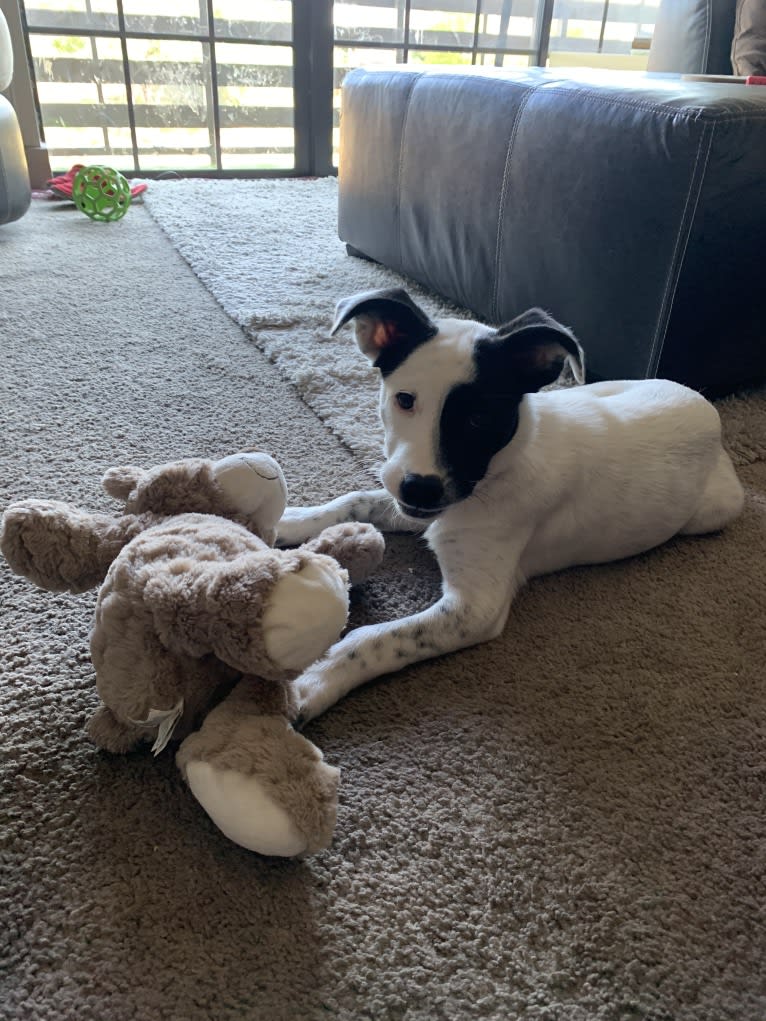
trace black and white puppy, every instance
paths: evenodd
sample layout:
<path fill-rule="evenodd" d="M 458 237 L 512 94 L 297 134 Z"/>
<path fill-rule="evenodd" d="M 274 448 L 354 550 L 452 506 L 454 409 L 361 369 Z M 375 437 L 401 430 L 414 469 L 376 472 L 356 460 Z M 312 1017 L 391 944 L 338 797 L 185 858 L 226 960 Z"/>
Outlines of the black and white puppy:
<path fill-rule="evenodd" d="M 579 383 L 584 377 L 583 352 L 572 333 L 538 308 L 495 330 L 472 320 L 431 320 L 401 288 L 362 293 L 339 302 L 333 333 L 353 319 L 359 347 L 381 373 L 380 412 L 385 431 L 383 489 L 346 494 L 321 507 L 288 509 L 278 527 L 280 545 L 300 544 L 328 526 L 346 520 L 367 521 L 388 530 L 423 530 L 442 570 L 443 594 L 433 606 L 409 617 L 353 630 L 296 680 L 303 720 L 315 717 L 363 682 L 421 660 L 494 638 L 504 628 L 515 593 L 528 578 L 575 565 L 616 560 L 646 551 L 676 535 L 717 531 L 741 512 L 744 492 L 721 441 L 720 419 L 714 407 L 697 393 L 674 382 L 653 379 L 606 382 L 537 392 L 558 378 L 568 361 Z"/>

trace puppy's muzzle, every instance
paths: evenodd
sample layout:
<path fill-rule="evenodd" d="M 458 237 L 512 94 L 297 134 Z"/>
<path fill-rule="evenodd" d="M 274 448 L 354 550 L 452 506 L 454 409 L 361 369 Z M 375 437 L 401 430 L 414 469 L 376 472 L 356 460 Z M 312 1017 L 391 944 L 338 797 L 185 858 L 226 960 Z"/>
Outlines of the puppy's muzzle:
<path fill-rule="evenodd" d="M 445 491 L 441 479 L 435 475 L 423 475 L 412 473 L 406 473 L 399 487 L 399 503 L 402 511 L 410 517 L 427 518 L 437 516 L 445 507 Z"/>

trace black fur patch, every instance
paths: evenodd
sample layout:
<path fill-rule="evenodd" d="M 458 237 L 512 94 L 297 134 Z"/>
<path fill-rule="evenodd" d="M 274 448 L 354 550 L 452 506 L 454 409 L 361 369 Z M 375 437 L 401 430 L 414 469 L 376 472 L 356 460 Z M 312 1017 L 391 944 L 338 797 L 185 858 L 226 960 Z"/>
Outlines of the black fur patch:
<path fill-rule="evenodd" d="M 473 355 L 474 373 L 470 381 L 455 385 L 446 396 L 440 419 L 440 463 L 448 475 L 451 499 L 465 499 L 485 475 L 492 457 L 511 441 L 518 427 L 520 404 L 525 393 L 535 392 L 558 378 L 569 355 L 582 371 L 582 352 L 573 334 L 541 309 L 534 308 L 476 341 Z"/>
<path fill-rule="evenodd" d="M 524 391 L 515 383 L 505 344 L 489 336 L 477 341 L 474 354 L 475 374 L 470 382 L 458 384 L 446 396 L 440 419 L 440 461 L 447 473 L 456 499 L 466 498 L 485 475 L 491 458 L 511 440 L 518 426 L 519 407 Z"/>
<path fill-rule="evenodd" d="M 383 349 L 373 364 L 380 371 L 381 375 L 385 378 L 395 371 L 417 348 L 432 338 L 437 331 L 434 326 L 434 332 L 423 332 L 415 334 L 410 334 L 400 339 L 394 344 Z"/>

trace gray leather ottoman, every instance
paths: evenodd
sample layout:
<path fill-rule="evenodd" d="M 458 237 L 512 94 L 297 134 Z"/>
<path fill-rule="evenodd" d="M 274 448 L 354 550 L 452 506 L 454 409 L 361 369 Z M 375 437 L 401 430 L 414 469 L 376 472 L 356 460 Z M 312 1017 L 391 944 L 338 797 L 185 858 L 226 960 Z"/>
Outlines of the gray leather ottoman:
<path fill-rule="evenodd" d="M 478 69 L 352 70 L 343 85 L 339 182 L 339 234 L 352 250 L 400 271 L 494 324 L 538 304 L 575 330 L 585 348 L 590 379 L 666 376 L 713 394 L 766 378 L 766 316 L 763 297 L 766 274 L 766 87 L 690 82 L 673 77 L 614 72 L 557 73 L 541 69 L 513 72 Z"/>

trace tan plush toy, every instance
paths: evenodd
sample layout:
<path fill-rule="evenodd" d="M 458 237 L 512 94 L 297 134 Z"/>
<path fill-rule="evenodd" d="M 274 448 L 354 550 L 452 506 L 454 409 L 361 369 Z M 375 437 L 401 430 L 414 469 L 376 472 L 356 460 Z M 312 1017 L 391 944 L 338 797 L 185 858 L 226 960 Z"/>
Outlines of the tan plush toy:
<path fill-rule="evenodd" d="M 90 644 L 102 704 L 88 724 L 88 732 L 98 747 L 122 753 L 150 740 L 156 755 L 170 740 L 182 742 L 175 759 L 193 794 L 219 828 L 236 843 L 264 854 L 287 856 L 313 852 L 329 845 L 336 821 L 338 770 L 325 764 L 318 749 L 290 726 L 295 710 L 290 682 L 337 640 L 347 621 L 349 584 L 365 579 L 383 556 L 383 538 L 371 525 L 343 524 L 329 529 L 297 550 L 273 550 L 277 523 L 286 505 L 286 483 L 278 463 L 268 455 L 247 453 L 214 462 L 198 459 L 180 461 L 146 470 L 130 467 L 111 469 L 102 481 L 107 493 L 125 503 L 120 516 L 88 512 L 58 501 L 25 500 L 8 506 L 3 517 L 0 546 L 12 569 L 46 590 L 80 592 L 101 583 Z"/>

